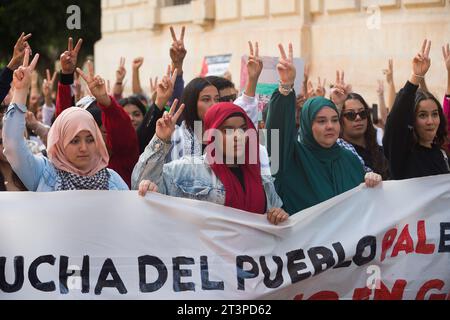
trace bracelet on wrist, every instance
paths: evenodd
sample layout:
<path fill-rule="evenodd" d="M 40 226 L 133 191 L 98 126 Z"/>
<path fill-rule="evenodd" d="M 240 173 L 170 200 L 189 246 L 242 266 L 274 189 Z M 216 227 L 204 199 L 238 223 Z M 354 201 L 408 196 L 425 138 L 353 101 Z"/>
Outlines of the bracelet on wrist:
<path fill-rule="evenodd" d="M 418 75 L 414 73 L 412 75 L 417 78 L 423 79 L 426 77 L 424 76 Z"/>
<path fill-rule="evenodd" d="M 293 92 L 293 85 L 284 85 L 281 83 L 280 83 L 278 88 L 280 93 L 283 95 L 287 96 L 288 95 L 292 92 Z"/>

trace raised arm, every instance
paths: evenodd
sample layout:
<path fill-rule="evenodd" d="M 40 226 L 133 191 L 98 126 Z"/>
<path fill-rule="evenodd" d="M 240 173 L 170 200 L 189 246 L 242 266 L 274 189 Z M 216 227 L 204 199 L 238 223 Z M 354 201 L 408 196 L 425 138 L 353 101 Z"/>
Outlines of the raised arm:
<path fill-rule="evenodd" d="M 388 69 L 384 69 L 383 72 L 386 77 L 386 82 L 388 86 L 387 99 L 387 107 L 390 111 L 391 110 L 394 104 L 395 98 L 396 100 L 396 90 L 394 80 L 394 74 L 393 59 L 389 59 L 388 65 Z"/>
<path fill-rule="evenodd" d="M 450 129 L 450 44 L 446 44 L 448 45 L 442 47 L 443 56 L 445 65 L 446 66 L 447 76 L 447 87 L 446 92 L 444 97 L 443 106 L 444 113 L 446 117 L 447 121 L 447 131 L 449 127 Z M 450 131 L 447 136 L 450 137 Z M 448 147 L 450 150 L 450 145 Z"/>
<path fill-rule="evenodd" d="M 412 129 L 414 125 L 415 113 L 414 107 L 415 105 L 415 96 L 421 79 L 424 78 L 431 65 L 429 54 L 431 45 L 430 41 L 425 40 L 420 51 L 414 58 L 412 64 L 412 72 L 409 80 L 397 96 L 393 107 L 388 116 L 385 128 L 385 133 L 383 139 L 383 144 L 385 156 L 389 160 L 391 172 L 395 179 L 402 176 L 406 158 L 412 146 L 413 140 L 413 133 Z"/>
<path fill-rule="evenodd" d="M 132 90 L 133 94 L 142 94 L 143 90 L 141 86 L 139 71 L 144 61 L 144 57 L 138 57 L 133 60 L 132 67 Z"/>
<path fill-rule="evenodd" d="M 172 145 L 171 138 L 174 132 L 177 121 L 184 109 L 184 104 L 175 112 L 178 100 L 175 100 L 172 105 L 169 112 L 165 112 L 162 118 L 157 121 L 156 128 L 156 133 L 141 155 L 133 171 L 132 178 L 132 189 L 138 189 L 139 185 L 142 180 L 150 180 L 156 184 L 157 184 L 163 194 L 164 192 L 164 185 L 162 181 L 162 174 L 165 157 L 170 151 Z"/>
<path fill-rule="evenodd" d="M 51 126 L 51 122 L 56 110 L 54 105 L 52 96 L 53 94 L 54 83 L 57 76 L 57 72 L 55 71 L 52 77 L 49 69 L 46 69 L 46 79 L 44 79 L 42 86 L 42 92 L 44 96 L 44 104 L 42 108 L 43 118 L 43 124 L 48 125 L 46 126 Z"/>
<path fill-rule="evenodd" d="M 345 80 L 344 71 L 338 72 L 340 71 L 336 71 L 336 80 L 334 85 L 332 89 L 331 88 L 330 98 L 340 110 L 341 110 L 345 101 L 347 97 L 352 91 L 352 86 L 349 84 L 345 83 Z"/>
<path fill-rule="evenodd" d="M 36 191 L 46 162 L 43 157 L 34 156 L 26 144 L 23 134 L 25 127 L 25 114 L 27 111 L 26 103 L 27 97 L 31 84 L 31 75 L 36 66 L 39 56 L 37 53 L 29 65 L 29 59 L 30 51 L 27 47 L 23 61 L 23 65 L 14 72 L 13 78 L 14 94 L 10 105 L 4 118 L 3 137 L 3 141 L 4 153 L 15 173 L 16 173 L 29 191 Z"/>
<path fill-rule="evenodd" d="M 176 99 L 180 99 L 184 88 L 183 69 L 183 65 L 187 52 L 184 42 L 185 32 L 186 29 L 184 25 L 181 30 L 180 38 L 178 40 L 174 29 L 171 25 L 170 30 L 173 41 L 170 50 L 170 55 L 172 66 L 172 70 L 177 69 L 177 75 L 172 96 L 169 101 L 171 103 Z"/>
<path fill-rule="evenodd" d="M 378 101 L 380 116 L 379 126 L 384 129 L 386 122 L 388 114 L 388 112 L 385 100 L 384 91 L 384 83 L 382 80 L 378 80 L 378 87 L 377 91 Z"/>
<path fill-rule="evenodd" d="M 305 96 L 303 97 L 307 97 L 308 88 L 308 84 L 310 72 L 311 65 L 308 63 L 306 63 L 304 69 L 304 75 L 301 91 L 299 94 Z"/>
<path fill-rule="evenodd" d="M 62 53 L 60 57 L 61 67 L 60 79 L 58 85 L 57 95 L 56 102 L 56 116 L 58 116 L 61 112 L 75 104 L 74 98 L 72 94 L 71 86 L 74 82 L 74 73 L 76 68 L 78 56 L 83 40 L 79 39 L 74 49 L 73 46 L 73 39 L 70 37 L 68 40 L 68 47 L 66 51 Z"/>
<path fill-rule="evenodd" d="M 108 95 L 106 87 L 105 80 L 98 75 L 94 75 L 94 69 L 91 61 L 87 61 L 88 71 L 86 75 L 81 69 L 77 68 L 77 71 L 86 82 L 90 91 L 96 99 L 98 107 L 102 110 L 102 120 L 103 126 L 106 132 L 106 144 L 110 147 L 111 155 L 109 167 L 117 171 L 128 185 L 131 185 L 131 176 L 132 170 L 139 156 L 139 151 L 137 137 L 128 114 L 118 104 L 115 99 Z"/>
<path fill-rule="evenodd" d="M 170 56 L 172 64 L 172 70 L 177 69 L 178 71 L 178 75 L 182 75 L 183 73 L 183 63 L 187 53 L 184 43 L 185 30 L 185 26 L 183 26 L 181 31 L 180 38 L 178 39 L 175 32 L 173 27 L 171 25 L 170 30 L 173 42 L 172 43 L 170 50 Z"/>
<path fill-rule="evenodd" d="M 167 73 L 156 86 L 156 93 L 155 100 L 153 104 L 145 116 L 143 121 L 137 130 L 137 134 L 141 153 L 143 152 L 145 148 L 153 137 L 155 133 L 156 127 L 156 123 L 162 116 L 166 105 L 173 94 L 174 86 L 177 76 L 177 70 L 174 70 L 171 74 L 170 67 L 168 65 Z"/>
<path fill-rule="evenodd" d="M 241 96 L 236 99 L 235 104 L 243 108 L 255 126 L 255 128 L 258 128 L 258 115 L 259 111 L 258 106 L 258 99 L 255 97 L 257 84 L 263 68 L 263 62 L 259 55 L 259 45 L 257 41 L 254 47 L 251 41 L 249 41 L 249 55 L 247 63 L 248 82 L 247 82 L 245 91 Z"/>
<path fill-rule="evenodd" d="M 47 138 L 50 127 L 38 121 L 33 113 L 29 111 L 28 110 L 25 116 L 26 122 L 26 127 L 31 130 L 39 137 L 44 144 L 45 145 L 47 145 Z"/>
<path fill-rule="evenodd" d="M 116 71 L 116 80 L 113 89 L 113 95 L 116 100 L 120 100 L 122 97 L 124 89 L 124 84 L 123 82 L 126 75 L 125 62 L 125 58 L 121 56 L 118 69 Z"/>
<path fill-rule="evenodd" d="M 268 114 L 267 118 L 266 127 L 269 130 L 268 135 L 268 152 L 272 159 L 272 167 L 274 156 L 279 157 L 279 165 L 278 171 L 275 177 L 279 176 L 279 174 L 286 174 L 285 169 L 289 161 L 292 161 L 294 149 L 297 139 L 297 131 L 295 121 L 296 96 L 293 90 L 296 74 L 296 70 L 293 61 L 293 49 L 292 44 L 289 44 L 289 55 L 287 56 L 281 43 L 279 46 L 281 57 L 277 67 L 280 79 L 280 83 L 279 87 L 273 94 L 270 101 Z M 279 140 L 272 141 L 272 134 L 271 130 L 277 130 L 279 134 Z M 278 150 L 274 147 L 278 144 Z M 277 156 L 273 153 L 278 153 Z"/>
<path fill-rule="evenodd" d="M 442 47 L 443 55 L 447 73 L 447 84 L 446 95 L 449 96 L 450 96 L 450 44 L 445 44 L 447 45 Z"/>
<path fill-rule="evenodd" d="M 25 53 L 25 49 L 28 48 L 31 53 L 31 49 L 27 41 L 32 36 L 29 34 L 22 33 L 16 43 L 13 50 L 13 55 L 7 66 L 2 71 L 0 74 L 0 104 L 4 99 L 7 96 L 10 89 L 11 82 L 13 81 L 13 73 L 17 68 L 21 66 Z"/>

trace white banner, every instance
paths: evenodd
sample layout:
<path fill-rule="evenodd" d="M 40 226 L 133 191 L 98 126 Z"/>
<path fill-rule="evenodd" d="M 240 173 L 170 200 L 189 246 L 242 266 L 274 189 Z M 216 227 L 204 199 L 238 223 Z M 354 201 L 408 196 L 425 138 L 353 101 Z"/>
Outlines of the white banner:
<path fill-rule="evenodd" d="M 135 192 L 112 191 L 94 192 L 85 191 L 40 193 L 1 193 L 0 230 L 0 299 L 373 299 L 450 299 L 450 175 L 402 181 L 384 182 L 381 188 L 369 189 L 361 186 L 321 204 L 290 217 L 286 223 L 278 226 L 270 225 L 264 216 L 244 212 L 209 203 L 174 198 L 158 194 L 150 194 L 144 199 Z"/>

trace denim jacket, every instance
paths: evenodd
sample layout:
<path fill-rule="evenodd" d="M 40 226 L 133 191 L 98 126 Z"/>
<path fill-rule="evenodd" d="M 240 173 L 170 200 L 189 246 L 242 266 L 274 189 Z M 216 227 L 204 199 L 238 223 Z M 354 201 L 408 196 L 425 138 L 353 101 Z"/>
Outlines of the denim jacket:
<path fill-rule="evenodd" d="M 211 202 L 223 205 L 225 204 L 225 189 L 223 184 L 215 175 L 211 168 L 205 161 L 205 156 L 185 156 L 180 159 L 165 164 L 165 158 L 172 148 L 172 143 L 167 143 L 161 140 L 155 135 L 141 156 L 133 171 L 132 178 L 132 188 L 137 190 L 141 180 L 150 180 L 158 185 L 158 192 L 172 196 Z M 267 209 L 276 208 L 281 208 L 283 204 L 275 189 L 271 175 L 262 175 L 262 179 L 267 201 Z"/>
<path fill-rule="evenodd" d="M 29 191 L 37 191 L 41 192 L 54 191 L 57 189 L 59 183 L 57 177 L 56 169 L 49 159 L 42 156 L 33 155 L 27 146 L 23 134 L 25 127 L 25 113 L 28 109 L 23 105 L 10 104 L 7 112 L 4 117 L 3 134 L 3 139 L 4 153 L 14 171 L 24 184 Z M 128 190 L 128 187 L 121 177 L 113 170 L 108 169 L 110 174 L 109 185 L 109 190 Z"/>

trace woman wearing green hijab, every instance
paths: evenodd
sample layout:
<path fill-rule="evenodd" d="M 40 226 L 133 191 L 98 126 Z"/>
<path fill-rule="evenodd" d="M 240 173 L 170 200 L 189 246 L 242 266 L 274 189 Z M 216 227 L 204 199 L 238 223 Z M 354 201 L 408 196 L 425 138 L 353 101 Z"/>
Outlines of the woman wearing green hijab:
<path fill-rule="evenodd" d="M 381 183 L 381 176 L 374 173 L 364 174 L 364 169 L 356 156 L 336 143 L 339 136 L 340 128 L 338 110 L 333 102 L 322 97 L 317 97 L 307 100 L 302 109 L 300 119 L 300 131 L 297 132 L 295 121 L 295 94 L 292 89 L 295 79 L 296 72 L 293 62 L 293 50 L 290 44 L 288 58 L 285 53 L 283 47 L 279 45 L 281 56 L 277 69 L 280 76 L 280 85 L 271 98 L 266 126 L 268 130 L 275 129 L 279 130 L 279 141 L 273 141 L 278 144 L 279 160 L 278 166 L 272 162 L 272 168 L 277 167 L 277 171 L 272 173 L 275 179 L 275 187 L 284 204 L 284 209 L 291 215 L 354 188 L 365 181 L 367 187 L 373 187 Z M 269 155 L 272 151 L 277 152 L 270 140 L 271 134 L 268 134 L 268 145 Z M 272 161 L 277 157 L 272 157 Z"/>

